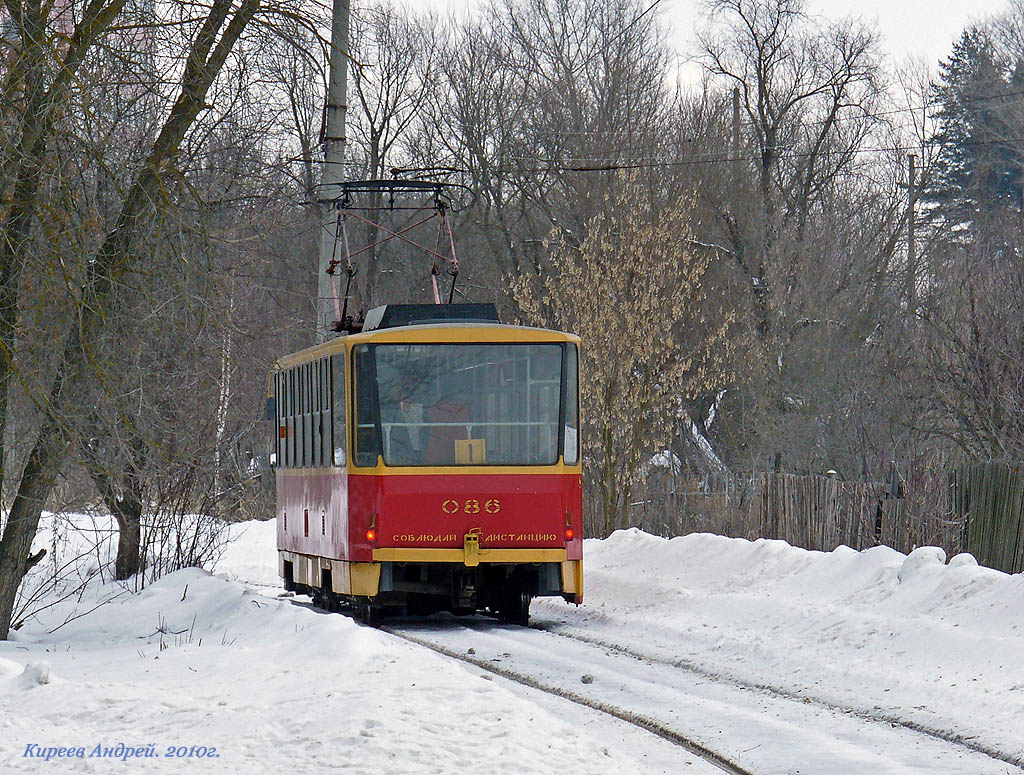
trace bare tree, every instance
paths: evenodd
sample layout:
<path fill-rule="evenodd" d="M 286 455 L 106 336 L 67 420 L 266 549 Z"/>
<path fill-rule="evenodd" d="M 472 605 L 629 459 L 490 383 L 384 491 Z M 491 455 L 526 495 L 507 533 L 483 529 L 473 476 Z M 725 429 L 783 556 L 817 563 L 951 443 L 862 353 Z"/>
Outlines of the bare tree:
<path fill-rule="evenodd" d="M 664 448 L 676 430 L 684 401 L 725 381 L 719 365 L 728 358 L 728 315 L 708 316 L 703 285 L 710 259 L 691 248 L 690 203 L 686 198 L 667 202 L 655 211 L 645 203 L 643 177 L 623 175 L 600 211 L 585 224 L 583 235 L 555 232 L 550 243 L 554 269 L 535 283 L 525 274 L 513 283 L 513 292 L 528 321 L 577 332 L 585 339 L 581 354 L 583 433 L 589 453 L 584 462 L 597 487 L 598 529 L 605 534 L 627 525 L 632 492 L 651 455 Z"/>
<path fill-rule="evenodd" d="M 849 443 L 855 431 L 840 418 L 861 418 L 868 424 L 874 409 L 859 401 L 856 410 L 834 399 L 850 395 L 851 381 L 833 367 L 835 352 L 843 351 L 863 383 L 885 372 L 871 333 L 902 303 L 892 280 L 906 216 L 906 190 L 896 187 L 906 159 L 870 150 L 896 143 L 884 106 L 885 88 L 875 35 L 860 21 L 823 22 L 807 15 L 798 0 L 717 0 L 709 4 L 711 25 L 703 37 L 704 63 L 711 82 L 737 91 L 739 108 L 738 144 L 709 177 L 714 182 L 697 186 L 709 217 L 703 240 L 719 246 L 735 274 L 728 282 L 740 290 L 736 309 L 748 327 L 760 366 L 744 390 L 730 392 L 731 400 L 743 399 L 748 411 L 740 426 L 754 431 L 743 439 L 750 464 L 779 466 L 785 453 L 799 467 L 836 466 L 848 474 L 868 475 L 868 454 L 853 455 Z M 717 106 L 718 136 L 724 138 L 731 123 L 726 90 Z M 835 445 L 823 428 L 847 435 L 837 464 Z"/>
<path fill-rule="evenodd" d="M 615 167 L 647 162 L 663 149 L 669 103 L 666 98 L 670 56 L 663 31 L 647 4 L 631 0 L 511 0 L 491 4 L 476 22 L 448 25 L 440 50 L 438 72 L 428 111 L 429 125 L 421 130 L 416 149 L 440 168 L 456 170 L 456 179 L 471 188 L 477 196 L 476 206 L 459 220 L 469 238 L 486 249 L 488 263 L 479 284 L 501 302 L 505 296 L 500 278 L 509 273 L 536 272 L 548 265 L 543 243 L 553 224 L 577 231 L 601 206 Z"/>
<path fill-rule="evenodd" d="M 436 65 L 435 19 L 409 16 L 388 2 L 365 6 L 354 16 L 352 84 L 357 106 L 354 117 L 354 140 L 363 158 L 356 163 L 364 178 L 381 180 L 391 176 L 391 169 L 402 165 L 402 142 L 421 118 L 420 114 L 427 100 Z M 368 223 L 365 229 L 367 252 L 364 262 L 365 270 L 360 289 L 363 303 L 368 309 L 380 301 L 377 279 L 379 228 Z M 369 205 L 375 208 L 374 218 L 382 216 L 383 192 L 370 194 Z"/>
<path fill-rule="evenodd" d="M 242 33 L 261 7 L 256 0 L 244 0 L 238 7 L 228 0 L 214 0 L 195 32 L 181 71 L 179 91 L 141 167 L 123 198 L 118 215 L 86 267 L 76 310 L 77 320 L 63 340 L 55 372 L 42 409 L 42 421 L 20 477 L 0 543 L 0 638 L 8 635 L 17 588 L 28 569 L 40 558 L 28 555 L 41 513 L 61 467 L 65 464 L 75 435 L 67 420 L 82 387 L 95 378 L 93 350 L 104 329 L 106 305 L 117 287 L 118 279 L 138 262 L 136 246 L 148 236 L 170 172 L 184 136 L 205 106 L 207 93 Z M 32 228 L 39 211 L 39 169 L 45 157 L 59 107 L 75 71 L 98 36 L 106 30 L 120 12 L 120 4 L 105 5 L 95 2 L 83 17 L 65 54 L 58 61 L 58 77 L 53 82 L 46 78 L 49 50 L 42 34 L 46 19 L 38 5 L 7 8 L 19 22 L 22 40 L 26 45 L 29 90 L 38 107 L 19 129 L 19 152 L 15 157 L 13 201 L 0 228 L 0 341 L 6 354 L 4 374 L 0 374 L 0 391 L 9 387 L 10 355 L 16 347 L 17 302 L 21 278 L 19 270 L 33 247 Z M 32 70 L 33 57 L 41 61 Z"/>
<path fill-rule="evenodd" d="M 849 22 L 817 27 L 804 12 L 801 0 L 715 0 L 709 5 L 713 19 L 725 25 L 724 31 L 704 38 L 707 71 L 739 89 L 748 140 L 754 159 L 753 170 L 758 201 L 757 223 L 744 227 L 737 213 L 724 209 L 720 214 L 729 236 L 736 264 L 749 280 L 758 315 L 756 330 L 768 342 L 800 269 L 800 249 L 780 242 L 785 234 L 790 245 L 803 246 L 812 213 L 825 202 L 830 187 L 852 163 L 873 126 L 870 117 L 882 94 L 876 37 L 861 23 Z"/>

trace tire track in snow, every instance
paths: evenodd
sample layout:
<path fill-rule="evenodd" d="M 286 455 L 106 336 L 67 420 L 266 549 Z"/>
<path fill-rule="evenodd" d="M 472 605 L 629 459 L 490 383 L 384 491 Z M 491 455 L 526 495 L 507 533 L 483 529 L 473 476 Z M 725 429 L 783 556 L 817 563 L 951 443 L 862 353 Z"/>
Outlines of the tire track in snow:
<path fill-rule="evenodd" d="M 408 633 L 383 623 L 375 628 L 406 641 L 431 650 L 444 656 L 464 662 L 527 687 L 546 693 L 605 714 L 655 735 L 682 748 L 697 757 L 731 775 L 756 775 L 753 772 L 733 762 L 726 757 L 648 717 L 554 686 L 547 685 L 531 677 L 506 668 L 497 666 L 490 662 Z M 343 608 L 331 611 L 291 598 L 283 598 L 295 605 L 326 613 L 339 613 L 363 624 L 354 611 Z M 252 582 L 242 582 L 251 587 L 263 589 L 274 594 L 268 596 L 281 600 L 280 588 Z"/>
<path fill-rule="evenodd" d="M 748 690 L 763 692 L 783 699 L 792 700 L 863 719 L 872 722 L 888 724 L 981 754 L 1024 770 L 1024 757 L 1004 752 L 978 742 L 971 737 L 936 728 L 892 714 L 842 706 L 822 699 L 763 683 L 750 682 L 718 672 L 688 660 L 674 660 L 655 657 L 603 639 L 563 631 L 556 625 L 530 623 L 529 628 L 553 635 L 609 650 L 641 662 L 659 664 L 683 670 L 702 677 L 724 682 Z"/>
<path fill-rule="evenodd" d="M 789 702 L 796 702 L 873 723 L 888 725 L 975 753 L 1024 770 L 1024 758 L 997 750 L 954 732 L 936 729 L 895 715 L 851 708 L 767 684 L 746 681 L 716 672 L 694 662 L 654 657 L 603 639 L 559 630 L 558 625 L 534 623 L 520 631 L 533 630 L 609 651 L 641 663 L 660 665 L 745 690 L 758 692 Z M 738 775 L 754 775 L 754 773 L 724 756 L 646 716 L 559 687 L 546 684 L 531 676 L 493 664 L 489 661 L 440 644 L 387 624 L 377 627 L 382 631 L 450 658 L 461 661 L 520 684 L 598 711 L 635 726 L 675 744 L 724 771 Z M 459 626 L 471 630 L 478 629 L 472 621 L 460 621 Z M 293 600 L 293 604 L 328 612 L 313 605 Z M 341 610 L 341 614 L 356 618 L 352 612 Z"/>
<path fill-rule="evenodd" d="M 585 696 L 559 687 L 549 685 L 529 676 L 510 669 L 497 666 L 487 660 L 479 658 L 414 635 L 388 625 L 381 625 L 378 629 L 401 639 L 429 649 L 441 655 L 467 663 L 530 688 L 541 691 L 605 714 L 644 730 L 681 747 L 690 753 L 732 775 L 755 775 L 752 772 L 731 761 L 726 757 L 648 717 Z"/>

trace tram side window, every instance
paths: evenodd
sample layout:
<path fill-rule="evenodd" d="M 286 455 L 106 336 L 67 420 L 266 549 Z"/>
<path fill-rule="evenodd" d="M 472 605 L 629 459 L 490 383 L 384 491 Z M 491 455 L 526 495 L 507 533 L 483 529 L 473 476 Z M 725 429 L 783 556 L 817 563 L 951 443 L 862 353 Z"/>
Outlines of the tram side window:
<path fill-rule="evenodd" d="M 312 465 L 312 457 L 313 435 L 312 421 L 313 413 L 312 409 L 313 397 L 311 388 L 312 386 L 312 364 L 308 363 L 303 366 L 303 394 L 305 403 L 304 420 L 304 434 L 303 465 L 307 467 Z"/>
<path fill-rule="evenodd" d="M 296 401 L 297 397 L 296 388 L 295 369 L 293 368 L 287 372 L 286 377 L 288 396 L 288 403 L 289 409 L 287 423 L 287 431 L 288 437 L 287 442 L 287 467 L 294 467 L 296 464 L 296 458 L 295 454 L 296 446 L 296 438 L 297 430 L 295 418 L 296 414 Z"/>
<path fill-rule="evenodd" d="M 308 419 L 307 429 L 305 466 L 310 467 L 316 464 L 315 454 L 317 445 L 316 430 L 316 376 L 315 372 L 316 368 L 315 361 L 306 365 L 306 380 L 307 410 L 306 414 Z"/>
<path fill-rule="evenodd" d="M 308 363 L 304 363 L 299 367 L 296 381 L 299 394 L 299 414 L 295 423 L 298 428 L 298 437 L 295 441 L 295 465 L 300 468 L 309 465 L 308 449 L 309 445 L 309 430 L 307 426 L 309 419 L 309 382 Z"/>
<path fill-rule="evenodd" d="M 333 443 L 332 438 L 332 420 L 333 412 L 331 400 L 331 376 L 330 361 L 327 357 L 320 360 L 320 381 L 319 386 L 321 413 L 320 424 L 320 461 L 322 466 L 331 466 L 333 461 L 332 452 Z"/>
<path fill-rule="evenodd" d="M 310 392 L 311 400 L 311 455 L 310 466 L 321 466 L 320 452 L 322 448 L 321 427 L 320 423 L 321 419 L 321 364 L 319 360 L 310 363 L 311 375 L 311 388 Z"/>
<path fill-rule="evenodd" d="M 295 406 L 294 402 L 295 398 L 292 369 L 283 374 L 284 388 L 287 395 L 288 409 L 286 419 L 286 466 L 290 467 L 294 466 L 294 437 L 295 431 L 294 422 Z"/>
<path fill-rule="evenodd" d="M 290 467 L 296 467 L 301 465 L 301 406 L 300 383 L 300 372 L 298 367 L 294 367 L 290 372 L 289 379 L 292 398 L 292 411 L 290 440 Z"/>
<path fill-rule="evenodd" d="M 331 466 L 331 455 L 330 394 L 329 387 L 330 379 L 328 358 L 321 358 L 318 362 L 318 379 L 317 390 L 320 413 L 317 422 L 319 443 L 317 450 L 318 466 Z"/>
<path fill-rule="evenodd" d="M 360 466 L 376 466 L 380 450 L 376 404 L 377 394 L 374 377 L 375 369 L 373 351 L 365 345 L 360 345 L 353 349 L 355 386 L 355 465 Z"/>
<path fill-rule="evenodd" d="M 295 428 L 295 432 L 293 456 L 293 467 L 302 467 L 303 444 L 302 442 L 304 434 L 303 424 L 304 402 L 302 385 L 303 377 L 303 371 L 301 365 L 294 369 L 293 379 L 294 377 L 295 417 L 294 424 Z"/>
<path fill-rule="evenodd" d="M 283 381 L 281 373 L 278 372 L 273 375 L 276 413 L 275 442 L 275 458 L 277 466 L 284 466 L 284 448 L 286 439 L 280 429 L 285 425 L 286 407 L 284 404 L 285 399 L 283 388 Z"/>
<path fill-rule="evenodd" d="M 287 382 L 287 372 L 281 371 L 276 375 L 277 403 L 279 416 L 278 425 L 278 453 L 277 464 L 281 467 L 288 467 L 288 462 L 287 458 L 288 430 L 287 424 L 289 413 Z"/>
<path fill-rule="evenodd" d="M 575 344 L 567 344 L 565 391 L 565 424 L 563 445 L 563 460 L 566 465 L 576 465 L 579 461 L 579 422 L 578 389 L 578 350 Z"/>
<path fill-rule="evenodd" d="M 293 410 L 293 429 L 292 460 L 290 464 L 294 467 L 301 467 L 302 465 L 303 413 L 302 380 L 302 367 L 295 367 L 292 371 L 292 384 L 294 405 Z"/>
<path fill-rule="evenodd" d="M 345 359 L 343 354 L 336 354 L 331 357 L 332 385 L 332 406 L 328 420 L 329 426 L 333 417 L 333 465 L 342 466 L 346 464 L 346 432 L 345 423 L 346 413 L 345 390 Z"/>

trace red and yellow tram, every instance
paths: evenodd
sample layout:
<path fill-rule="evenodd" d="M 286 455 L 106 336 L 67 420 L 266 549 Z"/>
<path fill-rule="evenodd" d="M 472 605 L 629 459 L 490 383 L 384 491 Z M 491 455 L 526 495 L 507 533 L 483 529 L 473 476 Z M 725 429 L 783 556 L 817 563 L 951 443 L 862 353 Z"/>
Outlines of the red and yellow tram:
<path fill-rule="evenodd" d="M 405 609 L 418 614 L 444 609 L 462 613 L 485 611 L 525 624 L 533 596 L 561 596 L 571 602 L 582 602 L 582 508 L 578 389 L 579 337 L 555 331 L 500 324 L 492 305 L 442 305 L 390 305 L 370 311 L 360 333 L 344 336 L 279 360 L 272 379 L 277 426 L 277 525 L 279 570 L 286 588 L 309 593 L 326 608 L 346 599 L 370 619 L 384 609 Z"/>

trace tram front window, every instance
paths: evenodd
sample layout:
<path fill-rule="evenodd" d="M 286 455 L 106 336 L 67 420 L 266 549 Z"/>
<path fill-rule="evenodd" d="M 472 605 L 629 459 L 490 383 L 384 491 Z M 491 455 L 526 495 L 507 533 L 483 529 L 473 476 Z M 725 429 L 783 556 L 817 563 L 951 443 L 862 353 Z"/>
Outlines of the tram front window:
<path fill-rule="evenodd" d="M 378 449 L 388 466 L 502 465 L 540 465 L 557 463 L 563 350 L 560 344 L 383 344 L 372 348 L 377 387 L 376 397 L 364 389 L 360 405 L 376 398 L 376 407 L 356 407 L 363 430 L 359 437 L 376 447 L 372 455 L 358 455 L 362 459 L 375 461 Z M 380 437 L 369 427 L 371 418 L 379 423 Z M 364 356 L 363 363 L 370 367 L 370 358 Z"/>

